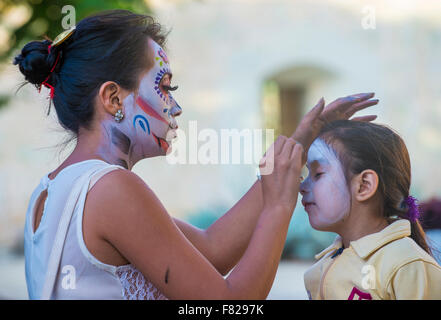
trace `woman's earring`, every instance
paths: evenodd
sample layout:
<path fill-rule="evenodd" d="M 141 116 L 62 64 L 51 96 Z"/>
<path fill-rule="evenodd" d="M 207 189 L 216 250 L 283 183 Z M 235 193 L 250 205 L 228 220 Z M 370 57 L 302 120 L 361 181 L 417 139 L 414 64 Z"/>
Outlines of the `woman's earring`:
<path fill-rule="evenodd" d="M 123 114 L 121 109 L 118 109 L 117 113 L 115 114 L 114 118 L 116 122 L 120 122 L 123 119 L 124 115 L 125 114 Z"/>

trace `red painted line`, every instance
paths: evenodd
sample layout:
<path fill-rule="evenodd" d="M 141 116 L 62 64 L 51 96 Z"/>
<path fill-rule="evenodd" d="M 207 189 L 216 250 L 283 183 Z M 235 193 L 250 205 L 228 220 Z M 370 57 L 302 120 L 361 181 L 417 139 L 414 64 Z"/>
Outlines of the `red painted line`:
<path fill-rule="evenodd" d="M 136 100 L 137 103 L 141 108 L 147 114 L 154 118 L 163 122 L 168 125 L 169 125 L 169 122 L 167 121 L 151 107 L 148 103 L 139 96 L 138 96 Z"/>

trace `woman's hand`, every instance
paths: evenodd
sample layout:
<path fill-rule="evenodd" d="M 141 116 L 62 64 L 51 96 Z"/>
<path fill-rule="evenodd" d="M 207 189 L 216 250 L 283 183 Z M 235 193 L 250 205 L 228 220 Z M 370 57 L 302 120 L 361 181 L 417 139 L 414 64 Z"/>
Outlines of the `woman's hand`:
<path fill-rule="evenodd" d="M 302 165 L 302 159 L 303 150 L 302 146 L 293 139 L 283 136 L 279 136 L 265 155 L 260 164 L 263 200 L 264 206 L 263 210 L 271 208 L 272 209 L 278 207 L 291 214 L 294 210 L 298 196 L 300 180 L 300 173 Z M 272 168 L 272 170 L 267 169 Z"/>
<path fill-rule="evenodd" d="M 316 106 L 307 113 L 301 121 L 294 134 L 293 133 L 293 138 L 301 143 L 306 153 L 313 141 L 318 135 L 323 126 L 327 123 L 338 120 L 347 120 L 357 112 L 371 106 L 378 104 L 379 99 L 372 99 L 375 93 L 360 93 L 337 99 L 325 107 L 325 102 L 323 98 L 320 99 Z M 376 119 L 377 115 L 367 115 L 353 118 L 349 120 L 360 121 L 372 121 Z"/>
<path fill-rule="evenodd" d="M 374 97 L 375 93 L 359 93 L 361 94 L 356 94 L 345 97 L 339 98 L 331 103 L 325 107 L 323 111 L 319 116 L 320 119 L 326 123 L 328 123 L 337 120 L 346 120 L 353 116 L 357 112 L 368 107 L 378 104 L 379 100 L 377 99 L 370 99 Z M 361 121 L 366 121 L 366 122 L 375 120 L 378 117 L 375 115 L 364 116 L 356 117 L 350 120 Z"/>

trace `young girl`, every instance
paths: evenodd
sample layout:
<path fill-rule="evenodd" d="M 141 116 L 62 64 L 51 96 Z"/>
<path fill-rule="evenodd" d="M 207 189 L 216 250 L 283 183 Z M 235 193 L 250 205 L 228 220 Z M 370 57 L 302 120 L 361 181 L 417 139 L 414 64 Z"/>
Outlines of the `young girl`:
<path fill-rule="evenodd" d="M 433 258 L 418 219 L 419 214 L 415 199 L 409 195 L 411 176 L 410 159 L 404 142 L 396 133 L 384 126 L 372 123 L 342 120 L 332 122 L 325 127 L 309 149 L 307 163 L 309 174 L 307 178 L 301 185 L 302 203 L 305 207 L 312 227 L 317 230 L 334 232 L 339 235 L 332 245 L 317 255 L 315 259 L 321 259 L 306 271 L 304 278 L 309 299 L 369 299 L 441 299 L 441 268 Z"/>

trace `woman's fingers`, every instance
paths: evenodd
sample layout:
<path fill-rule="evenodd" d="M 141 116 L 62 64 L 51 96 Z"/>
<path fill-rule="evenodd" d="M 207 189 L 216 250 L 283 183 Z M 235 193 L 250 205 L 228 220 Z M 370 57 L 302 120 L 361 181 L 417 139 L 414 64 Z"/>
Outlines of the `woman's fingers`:
<path fill-rule="evenodd" d="M 264 205 L 270 207 L 281 206 L 287 210 L 291 215 L 296 203 L 300 180 L 301 157 L 303 148 L 292 138 L 281 137 L 276 140 L 275 147 L 278 148 L 282 146 L 280 153 L 274 156 L 274 166 L 272 172 L 269 174 L 261 177 Z"/>
<path fill-rule="evenodd" d="M 318 101 L 318 103 L 305 115 L 305 119 L 306 118 L 309 120 L 315 119 L 319 117 L 323 111 L 325 106 L 325 101 L 323 97 Z"/>
<path fill-rule="evenodd" d="M 286 182 L 289 186 L 294 188 L 299 181 L 301 167 L 302 165 L 302 161 L 303 147 L 293 139 L 289 137 L 286 141 L 283 149 L 279 157 L 278 161 L 282 168 Z"/>
<path fill-rule="evenodd" d="M 274 144 L 274 155 L 276 155 L 280 154 L 286 141 L 288 138 L 286 136 L 280 135 L 276 140 Z"/>
<path fill-rule="evenodd" d="M 304 150 L 301 144 L 300 143 L 296 143 L 295 146 L 294 146 L 290 156 L 290 159 L 294 161 L 295 164 L 298 163 L 301 165 L 301 161 Z"/>
<path fill-rule="evenodd" d="M 347 114 L 348 118 L 355 114 L 357 112 L 371 106 L 378 104 L 379 100 L 377 99 L 371 99 L 373 100 L 369 100 L 356 103 L 349 107 L 347 111 L 346 112 L 346 116 Z"/>
<path fill-rule="evenodd" d="M 340 114 L 341 113 L 346 114 L 351 107 L 355 104 L 362 103 L 367 100 L 372 98 L 375 94 L 376 93 L 361 93 L 357 94 L 351 95 L 345 97 L 339 98 L 327 106 L 327 109 L 329 109 L 329 111 L 333 111 L 335 109 L 339 109 Z"/>
<path fill-rule="evenodd" d="M 297 199 L 301 178 L 302 159 L 303 151 L 304 151 L 302 145 L 297 142 L 293 147 L 291 153 L 289 157 L 289 168 L 286 174 L 287 183 L 291 193 L 290 197 L 294 200 Z M 295 206 L 295 201 L 294 204 Z"/>
<path fill-rule="evenodd" d="M 299 178 L 300 180 L 301 176 L 301 172 L 303 164 L 303 158 L 304 150 L 302 145 L 298 143 L 294 146 L 290 158 L 291 165 L 292 163 L 292 169 L 290 170 L 294 171 L 295 177 L 295 179 Z"/>
<path fill-rule="evenodd" d="M 263 165 L 267 158 L 274 158 L 274 156 L 280 153 L 283 147 L 284 141 L 288 138 L 285 136 L 280 135 L 277 138 L 268 149 L 264 154 L 260 162 Z"/>
<path fill-rule="evenodd" d="M 278 136 L 276 140 L 269 148 L 265 153 L 262 158 L 259 162 L 259 167 L 260 175 L 267 175 L 272 173 L 274 168 L 275 158 L 276 157 L 281 153 L 284 147 L 285 143 L 288 138 L 285 136 L 281 135 L 279 136 Z"/>
<path fill-rule="evenodd" d="M 369 93 L 360 93 L 347 96 L 350 97 L 360 100 L 358 101 L 363 101 L 369 99 L 370 99 L 375 96 L 375 93 L 373 92 Z"/>
<path fill-rule="evenodd" d="M 374 120 L 378 117 L 375 115 L 366 115 L 368 116 L 363 116 L 355 117 L 349 120 L 353 121 L 356 121 L 369 122 Z"/>
<path fill-rule="evenodd" d="M 285 142 L 282 150 L 280 154 L 282 157 L 288 161 L 290 160 L 290 156 L 294 147 L 296 143 L 297 142 L 293 139 L 291 138 L 287 138 Z"/>

